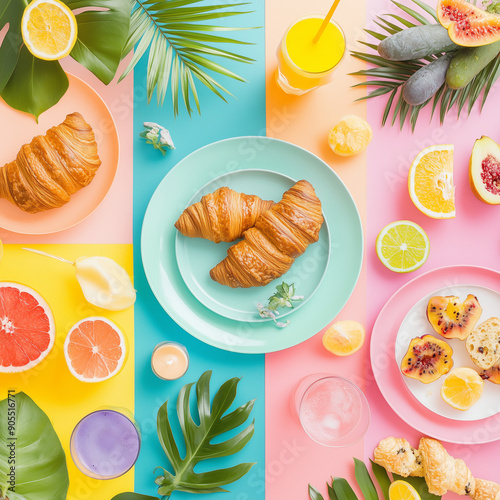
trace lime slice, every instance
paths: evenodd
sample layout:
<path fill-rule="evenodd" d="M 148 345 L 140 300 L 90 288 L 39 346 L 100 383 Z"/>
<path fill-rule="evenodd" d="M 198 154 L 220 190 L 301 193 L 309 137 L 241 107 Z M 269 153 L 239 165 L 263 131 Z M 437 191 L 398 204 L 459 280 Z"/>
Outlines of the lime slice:
<path fill-rule="evenodd" d="M 376 243 L 376 252 L 381 262 L 389 269 L 395 272 L 401 273 L 405 273 L 413 271 L 419 268 L 424 264 L 428 257 L 430 245 L 429 240 L 424 230 L 418 225 L 410 221 L 403 220 L 393 222 L 382 229 L 377 238 Z"/>

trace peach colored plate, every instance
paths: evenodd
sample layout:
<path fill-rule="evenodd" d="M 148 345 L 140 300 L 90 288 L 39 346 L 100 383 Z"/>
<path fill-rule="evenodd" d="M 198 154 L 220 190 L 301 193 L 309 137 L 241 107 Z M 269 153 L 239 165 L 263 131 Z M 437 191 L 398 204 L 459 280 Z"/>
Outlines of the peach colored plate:
<path fill-rule="evenodd" d="M 395 347 L 399 329 L 409 310 L 425 296 L 443 287 L 452 287 L 464 283 L 473 283 L 478 286 L 497 290 L 500 282 L 500 273 L 487 268 L 466 265 L 442 267 L 428 272 L 417 277 L 399 289 L 388 301 L 381 311 L 373 327 L 370 348 L 371 364 L 376 381 L 385 399 L 395 412 L 407 423 L 420 432 L 434 438 L 453 443 L 468 444 L 478 444 L 500 440 L 500 413 L 478 420 L 453 420 L 437 414 L 424 406 L 415 398 L 406 385 L 400 373 L 399 363 L 395 358 Z"/>
<path fill-rule="evenodd" d="M 0 152 L 0 166 L 14 160 L 21 146 L 30 142 L 35 135 L 44 135 L 48 129 L 63 122 L 67 114 L 77 111 L 81 113 L 84 118 L 93 128 L 98 146 L 98 153 L 102 163 L 92 183 L 74 194 L 65 206 L 36 214 L 27 214 L 5 199 L 0 199 L 0 227 L 16 233 L 35 235 L 55 233 L 69 228 L 79 223 L 95 211 L 107 194 L 114 180 L 119 160 L 119 142 L 115 122 L 105 103 L 91 87 L 75 76 L 69 74 L 69 89 L 59 102 L 40 116 L 38 125 L 33 116 L 12 109 L 0 98 L 0 134 L 2 146 Z"/>

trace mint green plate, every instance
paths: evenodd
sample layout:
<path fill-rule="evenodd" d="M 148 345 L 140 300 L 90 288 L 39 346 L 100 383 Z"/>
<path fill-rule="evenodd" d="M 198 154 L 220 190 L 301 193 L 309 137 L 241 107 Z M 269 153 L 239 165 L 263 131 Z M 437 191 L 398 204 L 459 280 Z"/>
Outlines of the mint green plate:
<path fill-rule="evenodd" d="M 185 330 L 200 340 L 221 349 L 245 353 L 264 353 L 282 350 L 307 340 L 323 328 L 340 312 L 354 289 L 361 268 L 363 253 L 363 236 L 360 218 L 352 197 L 340 179 L 328 165 L 311 153 L 295 145 L 275 139 L 257 136 L 233 138 L 211 144 L 192 153 L 181 161 L 165 176 L 152 197 L 144 218 L 141 246 L 143 263 L 148 281 L 157 299 L 168 314 Z M 249 169 L 257 169 L 280 173 L 293 179 L 306 179 L 314 186 L 321 201 L 328 226 L 330 257 L 323 279 L 313 297 L 288 317 L 290 324 L 281 330 L 272 322 L 245 322 L 229 319 L 212 311 L 195 298 L 186 285 L 179 270 L 176 255 L 176 231 L 174 224 L 180 214 L 201 188 L 221 175 Z M 307 273 L 313 275 L 315 270 L 312 263 L 305 271 L 304 279 L 308 279 Z"/>
<path fill-rule="evenodd" d="M 199 301 L 214 312 L 227 318 L 239 321 L 257 322 L 272 321 L 268 318 L 261 318 L 256 307 L 257 302 L 267 304 L 268 298 L 276 292 L 276 286 L 283 282 L 290 284 L 294 283 L 299 294 L 304 296 L 304 301 L 296 302 L 294 309 L 285 308 L 280 310 L 280 319 L 294 313 L 313 297 L 322 280 L 327 268 L 330 254 L 330 237 L 326 221 L 322 227 L 318 242 L 309 246 L 305 253 L 295 261 L 289 272 L 264 287 L 242 288 L 232 289 L 214 282 L 209 275 L 209 270 L 226 257 L 228 248 L 234 243 L 215 243 L 199 238 L 188 238 L 177 232 L 176 241 L 176 257 L 180 272 L 188 288 Z M 227 186 L 236 191 L 254 194 L 264 199 L 279 201 L 284 193 L 296 183 L 296 179 L 274 171 L 255 169 L 248 169 L 224 174 L 212 180 L 200 189 L 188 203 L 188 206 L 200 200 L 205 194 L 210 193 L 222 186 Z"/>

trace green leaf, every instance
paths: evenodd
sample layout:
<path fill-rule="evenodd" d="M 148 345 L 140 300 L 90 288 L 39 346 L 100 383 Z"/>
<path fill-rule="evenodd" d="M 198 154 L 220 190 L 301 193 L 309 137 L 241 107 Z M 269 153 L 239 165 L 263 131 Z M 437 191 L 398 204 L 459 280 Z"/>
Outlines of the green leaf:
<path fill-rule="evenodd" d="M 330 500 L 339 500 L 333 488 L 330 484 L 327 483 L 327 489 L 329 497 Z"/>
<path fill-rule="evenodd" d="M 12 500 L 20 500 L 24 499 L 35 500 L 66 500 L 69 483 L 68 473 L 65 454 L 58 437 L 48 417 L 26 394 L 21 392 L 16 394 L 14 398 L 4 400 L 0 402 L 0 497 L 8 496 Z M 9 472 L 12 465 L 8 463 L 12 445 L 15 452 L 15 494 L 8 491 Z M 13 442 L 11 432 L 8 426 L 8 416 L 15 419 L 15 429 L 14 433 L 16 438 Z"/>
<path fill-rule="evenodd" d="M 158 498 L 156 497 L 149 496 L 131 492 L 127 492 L 125 493 L 121 493 L 117 495 L 116 495 L 110 500 L 158 500 Z"/>
<path fill-rule="evenodd" d="M 160 442 L 174 470 L 174 475 L 165 470 L 165 475 L 156 479 L 159 485 L 158 494 L 167 496 L 176 490 L 194 493 L 210 493 L 226 491 L 221 487 L 242 478 L 254 464 L 244 463 L 228 468 L 196 473 L 193 468 L 203 460 L 213 459 L 232 455 L 243 449 L 253 436 L 254 430 L 254 421 L 233 437 L 222 442 L 212 443 L 218 437 L 238 427 L 247 421 L 253 408 L 254 401 L 250 401 L 227 414 L 235 398 L 239 379 L 235 378 L 226 381 L 217 392 L 210 407 L 210 384 L 211 372 L 207 370 L 196 383 L 196 394 L 199 425 L 196 425 L 191 415 L 190 404 L 190 395 L 193 384 L 186 385 L 181 389 L 177 401 L 177 415 L 183 435 L 186 452 L 185 458 L 181 458 L 170 423 L 168 415 L 168 400 L 160 409 L 158 413 L 157 425 Z"/>
<path fill-rule="evenodd" d="M 38 120 L 39 115 L 57 103 L 65 93 L 69 85 L 68 78 L 58 61 L 44 61 L 34 57 L 23 45 L 18 63 L 11 77 L 1 93 L 2 97 L 8 105 L 15 109 L 32 114 Z"/>
<path fill-rule="evenodd" d="M 79 9 L 85 9 L 76 15 L 78 26 L 78 39 L 71 53 L 72 57 L 89 70 L 105 84 L 109 84 L 114 77 L 121 59 L 123 48 L 128 37 L 131 11 L 131 0 L 63 0 L 72 10 Z M 89 8 L 99 8 L 102 10 L 89 10 Z"/>
<path fill-rule="evenodd" d="M 18 60 L 22 43 L 21 30 L 21 20 L 26 4 L 21 0 L 3 0 L 0 6 L 0 31 L 4 28 L 6 24 L 10 24 L 8 30 L 0 47 L 0 93 L 10 79 Z"/>
<path fill-rule="evenodd" d="M 391 482 L 387 473 L 386 469 L 378 464 L 377 464 L 370 459 L 371 464 L 373 473 L 379 485 L 385 500 L 389 500 L 389 493 L 388 493 Z"/>
<path fill-rule="evenodd" d="M 339 499 L 344 500 L 358 500 L 357 497 L 352 488 L 346 480 L 342 478 L 335 477 L 333 480 L 332 487 L 335 493 Z"/>
<path fill-rule="evenodd" d="M 163 104 L 169 82 L 170 82 L 174 115 L 179 113 L 179 93 L 182 94 L 184 105 L 190 114 L 192 110 L 191 95 L 195 101 L 197 110 L 201 109 L 195 83 L 195 77 L 219 97 L 225 101 L 223 93 L 231 95 L 222 85 L 211 76 L 210 71 L 243 82 L 245 79 L 213 59 L 232 60 L 242 63 L 252 63 L 253 59 L 237 53 L 218 48 L 216 44 L 225 43 L 248 45 L 248 43 L 231 37 L 215 35 L 215 32 L 241 31 L 253 28 L 244 28 L 210 24 L 211 21 L 247 14 L 247 11 L 236 10 L 248 3 L 234 3 L 206 5 L 205 0 L 132 0 L 134 7 L 127 41 L 121 57 L 125 57 L 137 44 L 133 58 L 119 80 L 130 72 L 149 49 L 147 91 L 149 100 L 156 89 L 159 106 Z"/>
<path fill-rule="evenodd" d="M 360 488 L 365 500 L 378 500 L 378 495 L 375 487 L 366 466 L 363 461 L 356 458 L 354 458 L 355 466 L 355 474 L 356 480 Z"/>
<path fill-rule="evenodd" d="M 308 486 L 308 491 L 310 499 L 311 500 L 324 500 L 324 497 L 320 494 L 318 490 L 310 484 Z"/>
<path fill-rule="evenodd" d="M 429 493 L 427 485 L 425 479 L 422 477 L 413 477 L 411 476 L 407 477 L 403 477 L 396 474 L 392 473 L 393 479 L 394 481 L 399 480 L 405 481 L 412 485 L 416 489 L 420 496 L 421 500 L 439 500 L 441 497 Z"/>

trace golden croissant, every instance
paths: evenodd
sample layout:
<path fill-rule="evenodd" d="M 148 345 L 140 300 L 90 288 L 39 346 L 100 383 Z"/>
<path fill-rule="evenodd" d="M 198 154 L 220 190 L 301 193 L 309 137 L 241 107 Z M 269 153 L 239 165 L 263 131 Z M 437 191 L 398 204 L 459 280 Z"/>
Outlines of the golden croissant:
<path fill-rule="evenodd" d="M 309 244 L 317 241 L 319 237 L 319 232 L 324 221 L 321 208 L 321 204 L 311 184 L 304 179 L 295 184 L 292 188 L 285 192 L 281 201 L 262 214 L 257 220 L 254 227 L 244 232 L 244 239 L 228 249 L 226 258 L 210 271 L 211 278 L 218 283 L 235 288 L 240 287 L 245 288 L 257 286 L 264 286 L 287 272 L 297 257 L 304 253 Z"/>
<path fill-rule="evenodd" d="M 418 449 L 413 448 L 407 440 L 400 438 L 389 437 L 380 441 L 374 452 L 374 461 L 389 471 L 405 477 L 411 476 L 424 477 L 430 493 L 442 496 L 449 490 L 461 495 L 468 495 L 474 500 L 500 500 L 500 485 L 493 482 L 474 478 L 471 472 L 463 460 L 451 457 L 441 443 L 434 439 L 423 437 L 420 441 Z"/>
<path fill-rule="evenodd" d="M 37 136 L 28 144 L 22 146 L 15 160 L 0 169 L 0 198 L 5 198 L 27 213 L 35 213 L 60 207 L 70 201 L 70 196 L 91 182 L 101 164 L 97 151 L 97 146 L 92 128 L 78 112 L 67 115 L 63 123 L 48 130 L 45 136 Z"/>
<path fill-rule="evenodd" d="M 214 192 L 203 196 L 200 201 L 186 208 L 174 225 L 183 235 L 193 238 L 197 237 L 207 239 L 217 243 L 222 242 L 231 242 L 242 237 L 243 233 L 254 225 L 258 217 L 272 206 L 275 202 L 263 200 L 257 196 L 240 193 L 226 187 L 221 187 Z"/>

